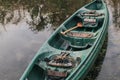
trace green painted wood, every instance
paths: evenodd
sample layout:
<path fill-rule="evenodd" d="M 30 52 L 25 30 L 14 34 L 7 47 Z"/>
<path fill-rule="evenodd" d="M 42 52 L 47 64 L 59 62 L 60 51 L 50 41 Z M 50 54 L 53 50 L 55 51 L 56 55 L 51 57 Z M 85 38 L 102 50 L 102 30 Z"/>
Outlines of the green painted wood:
<path fill-rule="evenodd" d="M 107 32 L 108 28 L 109 19 L 109 15 L 107 7 L 103 0 L 99 0 L 97 1 L 95 0 L 90 3 L 84 6 L 80 9 L 76 11 L 73 15 L 64 22 L 59 27 L 44 44 L 40 49 L 31 62 L 28 66 L 27 68 L 20 79 L 21 80 L 55 80 L 53 79 L 60 80 L 82 80 L 88 72 L 91 67 L 94 63 L 94 62 L 98 55 L 101 48 Z M 81 22 L 83 26 L 81 28 L 77 28 L 65 34 L 66 35 L 61 34 L 61 32 L 63 32 L 75 26 L 79 22 Z M 49 71 L 53 71 L 55 72 L 50 72 L 49 74 Z M 67 76 L 66 74 L 67 72 Z"/>

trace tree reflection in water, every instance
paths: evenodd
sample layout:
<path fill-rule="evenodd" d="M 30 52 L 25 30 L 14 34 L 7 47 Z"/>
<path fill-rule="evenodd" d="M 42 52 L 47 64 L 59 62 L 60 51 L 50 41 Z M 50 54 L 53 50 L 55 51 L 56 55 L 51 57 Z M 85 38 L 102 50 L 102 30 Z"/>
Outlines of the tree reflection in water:
<path fill-rule="evenodd" d="M 2 25 L 5 25 L 9 23 L 16 24 L 16 26 L 19 22 L 23 20 L 24 21 L 28 24 L 29 24 L 29 28 L 33 31 L 37 31 L 37 32 L 43 29 L 48 26 L 57 28 L 60 24 L 72 14 L 78 9 L 90 1 L 91 0 L 0 0 L 0 22 Z M 99 71 L 101 67 L 98 66 L 103 64 L 102 63 L 100 64 L 96 62 L 95 67 L 89 72 L 94 74 L 88 74 L 88 75 L 85 80 L 92 80 L 98 75 L 96 75 Z M 101 50 L 102 55 L 100 55 L 101 57 L 97 60 L 102 61 L 101 59 L 105 59 L 103 58 L 106 48 L 102 48 L 105 50 Z M 5 30 L 5 27 L 3 26 L 4 28 Z M 93 76 L 94 75 L 96 76 Z"/>
<path fill-rule="evenodd" d="M 114 16 L 113 21 L 114 22 L 116 27 L 120 28 L 120 1 L 118 0 L 111 0 L 111 4 L 113 5 L 110 5 L 114 8 L 113 11 L 113 18 Z"/>
<path fill-rule="evenodd" d="M 9 0 L 0 0 L 0 5 L 1 3 L 0 10 L 0 24 L 1 22 L 4 26 L 5 25 L 9 23 L 17 24 L 23 19 L 25 19 L 26 23 L 28 23 L 30 25 L 30 29 L 34 31 L 41 31 L 39 30 L 44 29 L 44 27 L 49 25 L 50 23 L 53 26 L 57 26 L 59 25 L 73 13 L 82 6 L 89 2 L 89 0 L 11 0 L 13 1 Z"/>

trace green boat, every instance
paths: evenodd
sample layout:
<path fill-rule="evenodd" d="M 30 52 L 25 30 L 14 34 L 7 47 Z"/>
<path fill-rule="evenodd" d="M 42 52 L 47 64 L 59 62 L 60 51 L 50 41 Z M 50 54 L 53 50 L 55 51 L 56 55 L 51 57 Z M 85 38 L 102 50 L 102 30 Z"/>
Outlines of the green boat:
<path fill-rule="evenodd" d="M 109 19 L 109 15 L 107 7 L 104 1 L 102 0 L 93 0 L 92 2 L 84 6 L 78 10 L 69 18 L 62 24 L 59 27 L 44 44 L 40 49 L 31 62 L 20 79 L 21 80 L 83 80 L 86 74 L 87 74 L 91 67 L 94 63 L 97 57 L 105 39 L 105 36 L 107 32 L 108 28 Z"/>

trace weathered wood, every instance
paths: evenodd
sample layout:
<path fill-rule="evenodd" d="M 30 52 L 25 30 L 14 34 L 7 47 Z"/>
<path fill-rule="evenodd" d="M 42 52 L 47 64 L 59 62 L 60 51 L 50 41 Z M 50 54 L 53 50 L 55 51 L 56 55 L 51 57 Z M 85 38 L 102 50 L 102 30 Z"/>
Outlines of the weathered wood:
<path fill-rule="evenodd" d="M 71 28 L 63 32 L 60 33 L 64 35 L 66 34 L 66 33 L 79 27 L 82 27 L 82 23 L 80 21 L 79 23 L 78 21 L 77 26 Z"/>

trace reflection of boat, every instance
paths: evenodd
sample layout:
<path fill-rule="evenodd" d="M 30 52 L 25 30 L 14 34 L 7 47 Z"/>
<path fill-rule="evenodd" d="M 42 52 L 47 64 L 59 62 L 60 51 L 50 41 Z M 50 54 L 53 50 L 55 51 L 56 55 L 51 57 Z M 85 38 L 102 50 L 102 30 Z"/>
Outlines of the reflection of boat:
<path fill-rule="evenodd" d="M 46 42 L 38 52 L 31 62 L 26 70 L 20 80 L 80 80 L 84 78 L 86 73 L 87 73 L 94 62 L 100 50 L 106 35 L 107 31 L 108 24 L 109 20 L 108 11 L 105 3 L 101 0 L 94 0 L 94 1 L 83 7 L 77 11 L 60 26 Z M 76 26 L 74 27 L 71 26 Z"/>

